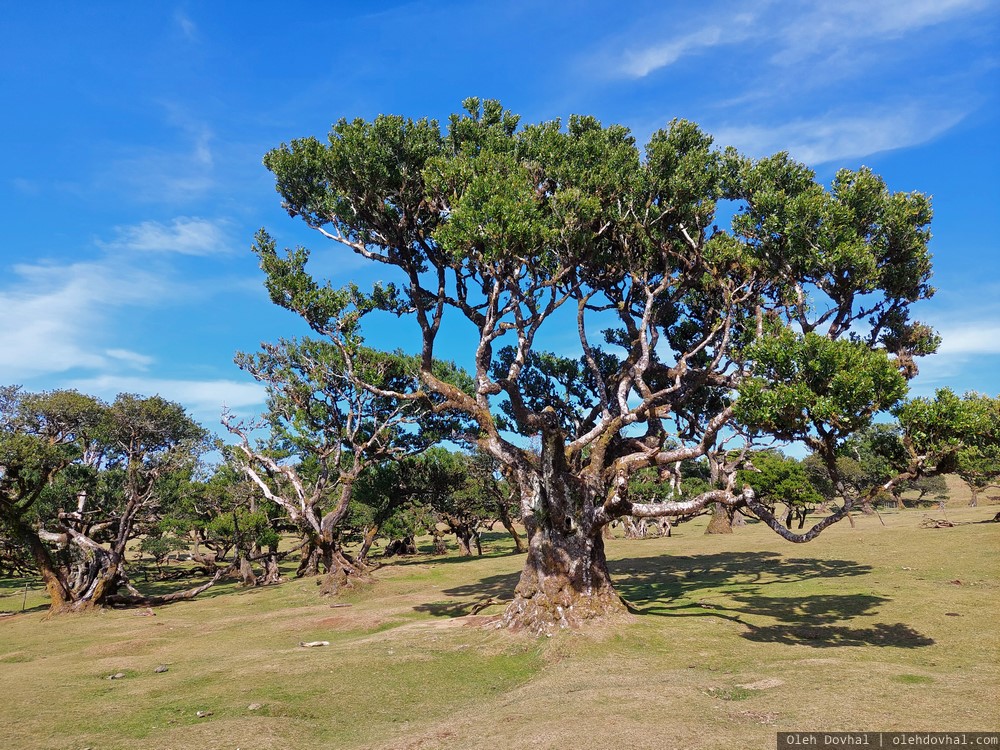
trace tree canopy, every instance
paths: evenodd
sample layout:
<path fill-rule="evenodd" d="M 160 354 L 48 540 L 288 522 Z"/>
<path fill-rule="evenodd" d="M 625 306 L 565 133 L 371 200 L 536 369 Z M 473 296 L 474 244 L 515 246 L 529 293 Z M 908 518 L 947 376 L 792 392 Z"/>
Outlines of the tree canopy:
<path fill-rule="evenodd" d="M 497 102 L 471 99 L 447 123 L 390 116 L 336 123 L 325 142 L 309 137 L 283 144 L 264 157 L 287 211 L 333 242 L 397 275 L 367 292 L 353 286 L 337 289 L 310 273 L 306 248 L 278 252 L 276 241 L 262 229 L 255 245 L 273 301 L 301 315 L 343 357 L 345 373 L 357 387 L 399 403 L 432 403 L 436 413 L 460 413 L 472 421 L 463 438 L 500 462 L 518 486 L 530 541 L 527 565 L 506 619 L 510 624 L 542 628 L 620 609 L 608 578 L 599 530 L 617 516 L 651 517 L 694 512 L 713 503 L 746 508 L 795 541 L 806 541 L 850 511 L 850 501 L 799 536 L 786 530 L 738 476 L 741 461 L 720 461 L 711 487 L 692 496 L 642 503 L 629 496 L 629 478 L 640 470 L 779 441 L 802 440 L 820 456 L 834 477 L 839 443 L 904 398 L 917 357 L 935 351 L 939 339 L 930 328 L 911 318 L 911 305 L 932 296 L 929 242 L 930 200 L 919 193 L 894 193 L 870 169 L 840 170 L 829 187 L 816 183 L 814 172 L 782 153 L 757 160 L 720 148 L 692 122 L 673 121 L 640 149 L 629 130 L 584 116 L 526 125 Z M 398 316 L 414 332 L 417 386 L 404 390 L 369 381 L 355 362 L 366 349 L 366 318 L 377 311 Z M 472 386 L 460 389 L 435 370 L 444 319 L 458 318 Z M 526 447 L 523 437 L 540 436 L 540 455 Z"/>
<path fill-rule="evenodd" d="M 240 440 L 232 454 L 240 469 L 267 500 L 279 507 L 303 537 L 299 575 L 316 575 L 324 568 L 331 584 L 363 570 L 363 561 L 352 560 L 342 549 L 340 534 L 356 485 L 365 472 L 387 460 L 403 458 L 423 450 L 449 435 L 462 424 L 449 412 L 434 409 L 442 400 L 432 395 L 410 398 L 419 392 L 416 359 L 405 354 L 380 352 L 357 344 L 338 347 L 328 341 L 305 338 L 264 345 L 261 353 L 237 355 L 237 363 L 268 388 L 268 410 L 264 419 L 270 433 L 255 444 L 250 427 L 225 416 L 224 424 Z M 465 375 L 448 364 L 434 362 L 433 371 L 456 388 L 472 389 Z"/>

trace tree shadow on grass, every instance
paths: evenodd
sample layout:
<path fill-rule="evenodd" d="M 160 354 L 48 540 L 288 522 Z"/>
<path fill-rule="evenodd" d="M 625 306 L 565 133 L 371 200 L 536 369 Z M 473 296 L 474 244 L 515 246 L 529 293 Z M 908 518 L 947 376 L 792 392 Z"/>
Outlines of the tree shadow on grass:
<path fill-rule="evenodd" d="M 904 623 L 851 627 L 844 623 L 855 618 L 875 616 L 880 605 L 890 600 L 878 595 L 856 593 L 785 596 L 771 587 L 827 579 L 849 579 L 872 573 L 871 566 L 848 560 L 825 560 L 810 558 L 785 558 L 774 552 L 734 552 L 687 556 L 620 559 L 609 562 L 615 586 L 632 611 L 643 616 L 720 618 L 745 626 L 741 636 L 752 641 L 827 647 L 872 645 L 911 648 L 931 645 L 935 642 Z M 417 610 L 437 616 L 451 617 L 469 614 L 477 604 L 493 599 L 506 600 L 511 597 L 520 573 L 490 576 L 440 592 L 448 599 L 416 606 Z"/>
<path fill-rule="evenodd" d="M 657 614 L 661 607 L 668 606 L 679 597 L 691 598 L 699 594 L 722 589 L 728 592 L 757 589 L 764 585 L 799 582 L 816 579 L 857 577 L 872 573 L 872 567 L 849 560 L 824 560 L 808 558 L 784 558 L 776 552 L 731 552 L 700 555 L 622 559 L 610 561 L 609 565 L 615 585 L 624 598 L 637 604 L 645 603 L 644 613 Z"/>
<path fill-rule="evenodd" d="M 836 594 L 821 593 L 796 596 L 771 595 L 767 587 L 822 580 L 858 577 L 872 573 L 871 566 L 847 560 L 826 560 L 811 558 L 785 558 L 775 552 L 747 552 L 674 557 L 666 559 L 644 558 L 613 561 L 610 565 L 617 589 L 635 612 L 646 615 L 674 617 L 718 617 L 745 626 L 742 637 L 755 642 L 769 642 L 825 647 L 871 645 L 911 648 L 931 645 L 935 642 L 904 623 L 888 624 L 877 623 L 869 627 L 851 627 L 843 623 L 855 618 L 875 616 L 879 606 L 890 599 L 878 595 L 854 593 Z M 759 624 L 763 618 L 774 623 Z"/>
<path fill-rule="evenodd" d="M 805 645 L 813 647 L 870 646 L 906 648 L 915 648 L 933 645 L 936 641 L 903 623 L 888 624 L 877 623 L 867 628 L 858 628 L 830 625 L 821 626 L 799 625 L 783 625 L 760 627 L 751 626 L 748 632 L 741 634 L 745 639 L 756 642 L 778 643 L 790 645 Z"/>
<path fill-rule="evenodd" d="M 520 572 L 488 576 L 473 582 L 440 591 L 449 599 L 417 605 L 413 608 L 420 612 L 425 612 L 437 617 L 456 617 L 470 614 L 477 605 L 490 600 L 509 600 L 520 576 Z"/>

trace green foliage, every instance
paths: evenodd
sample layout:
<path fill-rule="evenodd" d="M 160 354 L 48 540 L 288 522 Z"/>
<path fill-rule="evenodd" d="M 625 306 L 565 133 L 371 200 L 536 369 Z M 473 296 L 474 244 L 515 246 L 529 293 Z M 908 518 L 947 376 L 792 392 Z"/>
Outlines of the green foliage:
<path fill-rule="evenodd" d="M 440 415 L 433 410 L 434 396 L 429 395 L 400 403 L 390 396 L 378 395 L 378 391 L 418 395 L 417 359 L 399 352 L 382 352 L 361 346 L 343 348 L 322 340 L 307 338 L 263 345 L 263 351 L 256 354 L 238 353 L 236 363 L 268 387 L 269 425 L 277 445 L 303 457 L 342 447 L 349 452 L 367 443 L 376 454 L 393 448 L 412 452 L 451 435 L 461 424 L 452 415 Z M 435 362 L 433 371 L 442 380 L 466 391 L 473 387 L 468 375 L 451 363 Z"/>
<path fill-rule="evenodd" d="M 352 499 L 350 525 L 356 534 L 375 528 L 381 538 L 398 539 L 424 532 L 435 533 L 436 524 L 443 524 L 451 531 L 472 538 L 482 526 L 498 521 L 508 524 L 519 515 L 519 496 L 499 473 L 499 466 L 491 457 L 480 452 L 469 454 L 434 446 L 420 454 L 370 467 L 355 484 Z"/>
<path fill-rule="evenodd" d="M 747 448 L 778 441 L 803 441 L 833 467 L 845 440 L 903 401 L 917 358 L 937 350 L 937 334 L 909 315 L 913 304 L 932 296 L 929 242 L 930 200 L 918 193 L 894 193 L 869 169 L 841 170 L 827 187 L 785 152 L 754 160 L 718 146 L 694 123 L 674 119 L 641 149 L 628 129 L 583 116 L 526 125 L 496 101 L 470 99 L 445 124 L 390 116 L 335 124 L 326 143 L 310 137 L 284 144 L 264 157 L 287 211 L 345 248 L 396 273 L 395 281 L 363 293 L 351 284 L 338 289 L 310 275 L 308 250 L 279 251 L 265 232 L 256 244 L 273 301 L 299 314 L 338 351 L 354 385 L 405 410 L 419 404 L 466 421 L 451 437 L 486 450 L 530 493 L 541 468 L 536 456 L 505 431 L 531 438 L 543 432 L 543 446 L 595 496 L 591 511 L 603 524 L 629 504 L 607 489 L 617 477 L 700 457 L 719 449 L 721 435 L 740 434 Z M 418 332 L 405 380 L 389 382 L 349 361 L 377 358 L 364 347 L 365 318 L 377 311 L 397 316 Z M 453 318 L 476 329 L 465 358 L 476 368 L 459 383 L 438 373 L 434 350 Z M 735 464 L 710 483 L 721 492 L 733 492 Z M 557 337 L 569 355 L 543 350 L 537 341 Z M 684 494 L 708 488 L 704 478 L 684 477 Z M 808 484 L 797 474 L 784 480 L 804 494 Z M 540 509 L 538 518 L 565 518 L 562 509 Z M 643 482 L 636 479 L 628 490 L 644 498 Z M 724 499 L 730 507 L 744 502 L 734 494 Z M 720 221 L 720 203 L 732 221 Z"/>
<path fill-rule="evenodd" d="M 920 463 L 920 469 L 926 473 L 945 473 L 962 469 L 969 477 L 989 474 L 991 467 L 996 467 L 1000 449 L 1000 399 L 970 392 L 960 398 L 947 388 L 936 391 L 935 399 L 921 398 L 912 399 L 894 411 L 905 435 L 904 441 L 909 454 Z"/>
<path fill-rule="evenodd" d="M 906 381 L 886 353 L 852 340 L 833 340 L 811 333 L 800 336 L 783 327 L 776 335 L 763 337 L 747 350 L 747 357 L 756 363 L 753 376 L 741 383 L 737 408 L 738 419 L 753 429 L 789 440 L 806 438 L 818 429 L 835 438 L 844 437 L 868 425 L 874 414 L 895 406 L 906 393 Z"/>
<path fill-rule="evenodd" d="M 111 405 L 73 391 L 22 393 L 18 388 L 5 388 L 0 391 L 0 519 L 18 543 L 29 549 L 56 607 L 95 596 L 109 596 L 128 581 L 122 562 L 128 543 L 139 535 L 148 534 L 147 551 L 156 556 L 173 542 L 158 525 L 187 486 L 205 442 L 206 433 L 179 405 L 156 396 L 147 398 L 121 393 Z M 62 539 L 54 551 L 43 542 L 43 537 Z M 95 584 L 101 576 L 106 576 L 101 586 Z"/>
<path fill-rule="evenodd" d="M 772 506 L 779 502 L 791 507 L 809 508 L 823 501 L 823 497 L 810 481 L 807 473 L 801 462 L 776 452 L 767 451 L 754 454 L 751 458 L 753 470 L 740 470 L 739 479 L 754 488 L 760 501 Z"/>
<path fill-rule="evenodd" d="M 187 549 L 187 545 L 186 541 L 178 537 L 165 534 L 161 535 L 150 535 L 143 537 L 139 545 L 139 549 L 141 553 L 151 555 L 158 565 L 162 563 L 170 553 Z"/>

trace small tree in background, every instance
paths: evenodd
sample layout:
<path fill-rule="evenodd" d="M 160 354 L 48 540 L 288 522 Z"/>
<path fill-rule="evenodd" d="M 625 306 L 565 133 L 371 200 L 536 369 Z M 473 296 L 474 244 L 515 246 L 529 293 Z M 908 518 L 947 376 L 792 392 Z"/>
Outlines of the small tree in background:
<path fill-rule="evenodd" d="M 195 596 L 219 579 L 221 571 L 210 581 L 189 590 L 163 596 L 146 596 L 133 587 L 126 568 L 125 554 L 129 543 L 159 520 L 162 505 L 176 486 L 178 474 L 188 476 L 204 445 L 205 433 L 180 406 L 158 397 L 142 398 L 132 394 L 120 394 L 111 405 L 73 391 L 24 393 L 14 387 L 0 391 L 0 516 L 29 550 L 45 584 L 52 612 L 72 611 L 108 605 L 157 604 Z"/>
<path fill-rule="evenodd" d="M 267 345 L 256 355 L 239 354 L 236 362 L 268 388 L 267 442 L 253 444 L 249 427 L 225 416 L 224 425 L 240 439 L 236 447 L 242 469 L 268 500 L 280 508 L 302 535 L 302 553 L 297 575 L 306 576 L 327 572 L 331 589 L 364 572 L 364 565 L 344 552 L 340 527 L 347 517 L 354 488 L 365 471 L 377 464 L 419 453 L 449 433 L 454 420 L 436 415 L 433 398 L 399 399 L 386 394 L 412 394 L 417 392 L 416 368 L 414 358 L 369 350 L 355 341 L 351 346 L 334 346 L 327 342 L 306 339 Z M 461 381 L 459 372 L 439 364 L 436 375 Z"/>
<path fill-rule="evenodd" d="M 777 505 L 782 504 L 786 506 L 785 524 L 790 530 L 793 520 L 798 519 L 797 528 L 803 529 L 807 514 L 823 501 L 823 497 L 809 480 L 809 476 L 803 464 L 797 460 L 775 451 L 761 451 L 753 454 L 750 459 L 750 466 L 740 471 L 740 479 L 752 488 L 757 496 L 775 515 Z"/>
<path fill-rule="evenodd" d="M 960 398 L 949 389 L 939 389 L 934 399 L 916 398 L 900 406 L 895 412 L 902 429 L 901 439 L 903 460 L 900 474 L 885 484 L 886 489 L 901 482 L 948 473 L 956 473 L 968 484 L 972 493 L 970 504 L 975 505 L 980 491 L 1000 480 L 1000 399 L 970 392 Z"/>

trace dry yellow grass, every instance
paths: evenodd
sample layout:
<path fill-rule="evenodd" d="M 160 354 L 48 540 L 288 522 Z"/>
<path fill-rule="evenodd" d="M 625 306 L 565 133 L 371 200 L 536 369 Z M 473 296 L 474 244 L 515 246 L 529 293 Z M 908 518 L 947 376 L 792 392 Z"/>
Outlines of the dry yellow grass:
<path fill-rule="evenodd" d="M 790 545 L 756 524 L 728 536 L 706 537 L 702 520 L 681 525 L 671 539 L 609 542 L 618 587 L 641 614 L 607 625 L 541 639 L 491 630 L 478 618 L 463 617 L 483 598 L 509 596 L 521 563 L 498 535 L 483 559 L 420 558 L 385 566 L 372 584 L 337 600 L 352 606 L 331 609 L 311 581 L 295 581 L 263 591 L 224 587 L 213 596 L 157 610 L 153 617 L 126 610 L 44 620 L 39 610 L 0 620 L 0 748 L 231 748 L 410 748 L 773 748 L 777 730 L 996 730 L 1000 651 L 996 623 L 1000 610 L 1000 525 L 983 523 L 997 508 L 968 509 L 953 501 L 944 512 L 956 527 L 920 529 L 923 516 L 943 517 L 938 510 L 891 511 L 832 528 L 807 546 Z M 8 588 L 0 608 L 19 609 L 20 592 Z M 329 647 L 301 649 L 298 643 L 327 640 Z"/>

